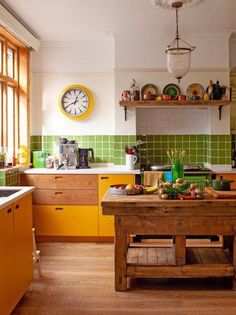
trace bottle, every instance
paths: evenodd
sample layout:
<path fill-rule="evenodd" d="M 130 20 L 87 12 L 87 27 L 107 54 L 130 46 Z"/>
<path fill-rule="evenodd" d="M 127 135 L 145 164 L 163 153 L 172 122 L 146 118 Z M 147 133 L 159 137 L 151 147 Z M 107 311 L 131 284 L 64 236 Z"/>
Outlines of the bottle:
<path fill-rule="evenodd" d="M 131 99 L 132 101 L 136 101 L 140 99 L 140 90 L 135 79 L 132 79 L 132 83 L 130 87 L 131 91 L 130 89 L 131 95 Z"/>
<path fill-rule="evenodd" d="M 234 149 L 232 149 L 232 168 L 236 168 L 236 150 Z"/>
<path fill-rule="evenodd" d="M 18 155 L 18 163 L 21 165 L 26 165 L 27 163 L 27 146 L 23 145 L 21 145 L 19 146 Z"/>
<path fill-rule="evenodd" d="M 206 90 L 206 91 L 208 94 L 209 100 L 212 100 L 213 98 L 213 92 L 214 88 L 212 80 L 210 80 L 209 85 Z"/>

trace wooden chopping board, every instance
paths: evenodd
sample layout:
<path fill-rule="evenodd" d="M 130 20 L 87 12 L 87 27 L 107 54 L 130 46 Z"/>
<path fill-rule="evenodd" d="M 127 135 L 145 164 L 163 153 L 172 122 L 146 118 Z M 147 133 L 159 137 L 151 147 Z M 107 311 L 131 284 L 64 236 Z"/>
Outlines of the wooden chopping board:
<path fill-rule="evenodd" d="M 236 199 L 236 189 L 233 189 L 229 191 L 221 191 L 215 190 L 211 187 L 206 187 L 205 190 L 206 193 L 214 198 L 219 199 Z"/>

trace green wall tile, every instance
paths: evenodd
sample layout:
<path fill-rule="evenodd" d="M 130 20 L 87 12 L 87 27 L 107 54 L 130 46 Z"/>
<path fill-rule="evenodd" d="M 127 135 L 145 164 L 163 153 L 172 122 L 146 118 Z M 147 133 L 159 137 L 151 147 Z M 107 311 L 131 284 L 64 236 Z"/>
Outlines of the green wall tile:
<path fill-rule="evenodd" d="M 94 149 L 95 153 L 95 162 L 100 163 L 113 163 L 118 165 L 125 164 L 125 155 L 124 150 L 126 145 L 135 147 L 137 139 L 146 142 L 139 146 L 140 151 L 139 160 L 143 163 L 149 162 L 158 163 L 167 163 L 168 159 L 166 153 L 167 149 L 183 149 L 187 151 L 189 155 L 186 158 L 186 163 L 202 163 L 207 162 L 215 164 L 231 164 L 231 135 L 136 135 L 91 135 L 75 136 L 65 136 L 69 139 L 75 139 L 78 143 L 80 147 L 90 147 Z M 60 135 L 56 136 L 44 135 L 45 136 L 35 135 L 31 137 L 31 150 L 45 150 L 48 154 L 58 153 L 58 148 Z M 235 142 L 236 144 L 236 137 L 234 137 Z"/>

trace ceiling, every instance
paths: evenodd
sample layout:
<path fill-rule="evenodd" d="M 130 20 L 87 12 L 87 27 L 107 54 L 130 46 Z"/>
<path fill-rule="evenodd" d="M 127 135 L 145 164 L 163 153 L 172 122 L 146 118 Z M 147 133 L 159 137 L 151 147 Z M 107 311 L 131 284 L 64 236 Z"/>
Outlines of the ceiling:
<path fill-rule="evenodd" d="M 151 0 L 44 0 L 5 0 L 0 2 L 12 12 L 36 37 L 42 41 L 73 41 L 89 39 L 90 40 L 107 40 L 117 35 L 136 36 L 134 35 L 156 36 L 175 31 L 175 14 L 173 10 L 165 10 L 151 4 Z M 231 30 L 236 32 L 236 0 L 205 0 L 196 7 L 181 10 L 180 19 L 180 32 L 210 32 Z"/>

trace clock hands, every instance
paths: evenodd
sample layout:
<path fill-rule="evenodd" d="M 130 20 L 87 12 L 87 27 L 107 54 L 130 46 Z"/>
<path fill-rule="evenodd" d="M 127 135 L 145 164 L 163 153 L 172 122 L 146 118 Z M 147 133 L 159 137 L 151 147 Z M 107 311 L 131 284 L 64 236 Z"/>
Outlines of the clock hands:
<path fill-rule="evenodd" d="M 75 100 L 72 102 L 65 106 L 64 107 L 65 109 L 72 105 L 75 105 L 78 101 L 78 96 L 76 96 Z"/>

